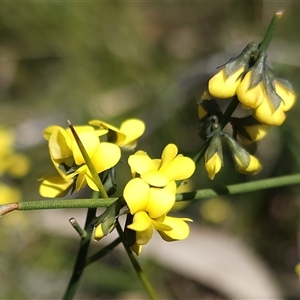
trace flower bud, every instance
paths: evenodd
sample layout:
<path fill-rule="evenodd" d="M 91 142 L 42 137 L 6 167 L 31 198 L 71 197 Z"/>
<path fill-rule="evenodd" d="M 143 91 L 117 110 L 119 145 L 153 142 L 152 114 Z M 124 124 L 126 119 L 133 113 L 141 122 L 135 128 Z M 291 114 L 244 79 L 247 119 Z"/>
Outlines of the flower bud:
<path fill-rule="evenodd" d="M 208 91 L 212 96 L 217 98 L 224 99 L 233 97 L 236 93 L 237 88 L 241 80 L 241 76 L 248 66 L 249 61 L 254 52 L 257 50 L 257 46 L 254 44 L 249 44 L 242 52 L 240 55 L 234 58 L 230 59 L 227 63 L 223 65 L 219 72 L 210 79 L 208 83 Z"/>
<path fill-rule="evenodd" d="M 219 132 L 216 132 L 212 138 L 212 139 L 205 153 L 204 162 L 205 160 L 205 168 L 208 174 L 208 177 L 212 180 L 213 180 L 215 176 L 220 170 L 223 165 L 223 158 L 221 141 L 220 137 Z"/>
<path fill-rule="evenodd" d="M 280 82 L 277 78 L 277 80 L 274 80 L 275 89 L 277 94 L 281 97 L 282 101 L 280 107 L 284 112 L 290 110 L 294 104 L 296 100 L 296 95 L 293 90 L 290 84 L 286 81 L 280 80 Z"/>
<path fill-rule="evenodd" d="M 254 174 L 258 173 L 261 169 L 261 167 L 260 163 L 258 159 L 252 155 L 251 155 L 241 146 L 232 138 L 226 133 L 222 133 L 225 138 L 228 145 L 229 146 L 236 170 L 238 172 L 242 174 Z"/>

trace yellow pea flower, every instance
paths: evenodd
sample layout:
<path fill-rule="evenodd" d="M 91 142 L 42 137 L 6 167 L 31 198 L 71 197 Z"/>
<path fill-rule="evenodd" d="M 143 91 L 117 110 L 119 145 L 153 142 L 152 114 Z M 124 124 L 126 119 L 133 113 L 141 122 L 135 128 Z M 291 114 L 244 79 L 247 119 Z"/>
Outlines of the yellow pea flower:
<path fill-rule="evenodd" d="M 250 140 L 244 136 L 241 132 L 237 131 L 237 134 L 242 141 L 246 144 L 247 144 L 260 140 L 266 136 L 271 126 L 262 124 L 256 124 L 258 125 L 247 126 L 243 126 L 243 128 L 246 132 L 251 140 Z"/>
<path fill-rule="evenodd" d="M 258 173 L 261 169 L 261 165 L 258 159 L 254 156 L 249 154 L 249 162 L 247 163 L 243 160 L 239 156 L 234 154 L 233 157 L 235 164 L 236 171 L 242 174 L 254 174 Z"/>
<path fill-rule="evenodd" d="M 253 112 L 252 116 L 257 120 L 263 124 L 276 126 L 280 126 L 284 121 L 286 117 L 284 111 L 283 111 L 280 106 L 279 108 L 275 110 L 274 106 L 270 99 L 266 96 L 260 106 L 253 110 Z"/>
<path fill-rule="evenodd" d="M 216 75 L 215 75 L 209 80 L 208 85 L 208 90 L 210 94 L 214 97 L 221 99 L 225 99 L 233 97 L 236 93 L 238 87 L 241 81 L 241 74 L 245 71 L 245 67 L 244 66 L 240 68 L 235 72 L 229 75 L 226 75 L 226 71 L 224 66 Z"/>
<path fill-rule="evenodd" d="M 195 164 L 191 158 L 185 157 L 181 154 L 177 155 L 178 149 L 175 144 L 168 144 L 164 149 L 162 153 L 161 159 L 151 159 L 144 151 L 139 151 L 133 155 L 129 156 L 128 162 L 131 168 L 134 175 L 139 174 L 142 180 L 143 180 L 150 185 L 156 187 L 163 187 L 167 185 L 170 181 L 175 180 L 181 180 L 189 178 L 193 173 L 195 169 Z"/>
<path fill-rule="evenodd" d="M 254 109 L 261 105 L 264 99 L 265 95 L 265 89 L 262 81 L 261 81 L 256 85 L 252 87 L 251 85 L 253 80 L 252 78 L 253 74 L 253 70 L 248 71 L 246 74 L 237 88 L 237 89 L 236 93 L 239 100 L 244 106 L 249 107 Z"/>

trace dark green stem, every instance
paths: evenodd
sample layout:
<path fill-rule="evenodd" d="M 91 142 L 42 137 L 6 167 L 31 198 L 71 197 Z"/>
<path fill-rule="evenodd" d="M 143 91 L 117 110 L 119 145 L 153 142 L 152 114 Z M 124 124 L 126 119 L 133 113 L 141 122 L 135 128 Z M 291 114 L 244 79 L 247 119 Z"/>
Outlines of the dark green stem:
<path fill-rule="evenodd" d="M 76 260 L 72 275 L 65 293 L 63 297 L 64 300 L 69 300 L 73 298 L 78 287 L 79 281 L 84 270 L 86 263 L 86 259 L 93 231 L 94 225 L 93 227 L 92 222 L 95 217 L 97 208 L 88 208 L 84 229 L 86 233 L 81 239 L 79 249 Z M 100 197 L 98 192 L 93 192 L 92 199 Z"/>
<path fill-rule="evenodd" d="M 222 195 L 231 195 L 235 194 L 252 192 L 260 190 L 267 189 L 276 188 L 284 186 L 300 184 L 300 174 L 295 174 L 273 178 L 265 179 L 244 183 L 232 185 L 218 187 L 211 189 L 207 189 L 197 190 L 192 192 L 177 194 L 176 197 L 176 201 L 182 201 L 199 199 L 210 198 Z"/>
<path fill-rule="evenodd" d="M 119 223 L 120 222 L 117 222 L 116 227 L 120 237 L 123 245 L 130 260 L 132 264 L 139 279 L 148 295 L 150 299 L 154 300 L 158 299 L 158 298 L 148 279 L 146 275 L 143 271 L 135 257 L 132 252 L 130 248 L 129 248 L 125 239 L 123 231 Z"/>
<path fill-rule="evenodd" d="M 281 19 L 283 13 L 282 11 L 280 12 L 275 13 L 270 23 L 263 40 L 259 45 L 258 49 L 259 53 L 260 53 L 266 50 L 270 43 L 270 41 L 271 41 L 278 24 Z"/>
<path fill-rule="evenodd" d="M 103 257 L 111 251 L 121 242 L 121 238 L 119 237 L 112 242 L 106 246 L 101 249 L 100 250 L 89 257 L 87 258 L 86 263 L 85 265 L 87 266 L 94 262 L 94 261 L 98 260 Z"/>

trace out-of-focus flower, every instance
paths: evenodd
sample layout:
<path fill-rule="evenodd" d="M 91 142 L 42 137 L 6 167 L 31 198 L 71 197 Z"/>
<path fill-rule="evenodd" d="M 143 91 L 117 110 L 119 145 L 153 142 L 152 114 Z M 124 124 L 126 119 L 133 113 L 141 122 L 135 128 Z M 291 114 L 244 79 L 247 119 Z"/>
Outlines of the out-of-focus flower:
<path fill-rule="evenodd" d="M 300 261 L 295 267 L 295 271 L 298 277 L 299 277 L 299 282 L 300 280 Z"/>
<path fill-rule="evenodd" d="M 145 126 L 144 122 L 138 119 L 128 119 L 122 123 L 119 129 L 109 124 L 99 120 L 93 120 L 89 122 L 89 124 L 103 128 L 108 130 L 107 141 L 116 144 L 120 147 L 125 149 L 129 149 L 131 150 L 135 148 L 137 144 L 137 139 L 143 134 L 145 130 Z"/>
<path fill-rule="evenodd" d="M 20 190 L 14 187 L 12 187 L 4 183 L 0 182 L 0 204 L 3 204 L 12 202 L 16 202 L 20 201 L 21 197 L 21 193 Z"/>

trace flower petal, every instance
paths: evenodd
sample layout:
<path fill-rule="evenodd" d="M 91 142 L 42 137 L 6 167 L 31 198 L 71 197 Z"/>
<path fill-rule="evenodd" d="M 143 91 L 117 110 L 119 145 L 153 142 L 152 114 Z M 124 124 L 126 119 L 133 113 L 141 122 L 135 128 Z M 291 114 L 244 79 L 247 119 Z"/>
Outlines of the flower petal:
<path fill-rule="evenodd" d="M 176 156 L 178 152 L 178 149 L 176 145 L 174 144 L 168 144 L 164 149 L 162 153 L 162 158 L 161 163 L 160 170 L 162 170 L 172 161 L 173 161 Z"/>
<path fill-rule="evenodd" d="M 71 145 L 71 141 L 69 137 L 63 128 L 59 128 L 59 129 L 53 131 L 50 137 L 49 142 L 49 148 L 50 156 L 54 159 L 63 159 L 72 156 L 72 153 L 70 145 Z"/>
<path fill-rule="evenodd" d="M 166 176 L 170 180 L 180 180 L 189 178 L 194 172 L 195 170 L 195 164 L 191 158 L 187 157 L 177 156 L 174 160 L 169 163 L 167 167 L 163 170 L 162 169 L 162 174 Z"/>
<path fill-rule="evenodd" d="M 146 207 L 148 202 L 150 186 L 149 185 L 139 178 L 134 178 L 128 182 L 124 189 L 123 196 L 126 202 L 131 214 L 135 214 L 136 212 L 145 210 Z"/>
<path fill-rule="evenodd" d="M 169 182 L 170 181 L 168 177 L 161 173 L 160 171 L 155 170 L 141 175 L 141 178 L 150 185 L 156 187 L 162 187 L 166 186 Z"/>
<path fill-rule="evenodd" d="M 141 151 L 139 151 L 133 155 L 129 156 L 128 161 L 128 163 L 132 169 L 132 170 L 141 175 L 154 170 L 157 170 L 156 164 L 155 164 L 147 154 L 148 153 Z"/>
<path fill-rule="evenodd" d="M 91 158 L 93 164 L 98 174 L 113 167 L 118 163 L 121 157 L 121 152 L 120 148 L 116 145 L 111 143 L 103 142 L 99 144 L 94 154 Z"/>
<path fill-rule="evenodd" d="M 189 234 L 189 227 L 187 223 L 186 224 L 187 221 L 192 222 L 192 220 L 188 218 L 177 218 L 166 216 L 163 222 L 163 224 L 170 226 L 173 229 L 169 231 L 158 231 L 158 232 L 165 241 L 171 241 L 182 240 L 187 238 Z"/>
<path fill-rule="evenodd" d="M 53 175 L 55 176 L 50 176 L 44 177 L 41 184 L 39 190 L 39 194 L 40 192 L 41 196 L 50 198 L 61 197 L 65 196 L 69 191 L 74 181 L 73 179 L 68 180 L 64 180 L 60 175 Z"/>
<path fill-rule="evenodd" d="M 128 119 L 121 124 L 120 129 L 120 130 L 126 137 L 124 141 L 117 144 L 121 147 L 123 147 L 129 149 L 134 149 L 136 145 L 136 140 L 144 133 L 145 129 L 145 123 L 142 121 L 138 119 Z"/>
<path fill-rule="evenodd" d="M 149 199 L 145 210 L 148 212 L 150 217 L 153 218 L 157 218 L 169 212 L 173 206 L 175 202 L 176 198 L 176 185 L 175 181 L 171 181 L 166 187 L 162 188 L 150 188 Z"/>

